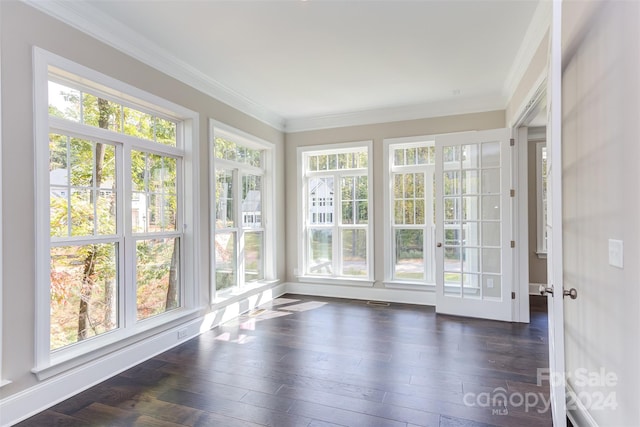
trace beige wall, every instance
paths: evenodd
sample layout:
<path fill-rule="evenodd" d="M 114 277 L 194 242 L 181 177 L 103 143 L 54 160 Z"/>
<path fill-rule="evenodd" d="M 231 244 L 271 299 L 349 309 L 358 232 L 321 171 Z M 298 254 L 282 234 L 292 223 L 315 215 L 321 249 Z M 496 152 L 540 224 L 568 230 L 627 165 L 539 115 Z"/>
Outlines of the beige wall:
<path fill-rule="evenodd" d="M 297 209 L 298 200 L 297 189 L 296 148 L 302 146 L 357 141 L 373 140 L 373 144 L 374 234 L 374 274 L 377 287 L 383 286 L 380 281 L 384 280 L 384 256 L 383 191 L 386 179 L 383 161 L 383 139 L 388 138 L 426 135 L 464 131 L 492 129 L 505 127 L 504 110 L 489 112 L 389 123 L 294 133 L 286 135 L 286 185 L 285 190 L 287 195 L 286 210 L 287 223 L 286 236 L 287 281 L 296 281 L 293 270 L 297 267 L 299 248 Z"/>
<path fill-rule="evenodd" d="M 547 264 L 546 259 L 540 258 L 537 254 L 537 183 L 536 146 L 537 140 L 529 140 L 528 145 L 527 161 L 528 165 L 527 171 L 528 177 L 528 212 L 529 230 L 528 234 L 529 244 L 528 254 L 529 264 L 529 283 L 538 284 L 547 284 Z"/>
<path fill-rule="evenodd" d="M 578 385 L 574 379 L 568 380 L 576 390 L 593 396 L 592 392 L 616 392 L 617 410 L 590 408 L 589 415 L 601 426 L 640 426 L 640 408 L 638 401 L 640 386 L 640 207 L 639 203 L 640 173 L 640 145 L 638 139 L 640 125 L 640 2 L 606 2 L 599 4 L 579 1 L 566 1 L 563 5 L 563 126 L 562 133 L 564 281 L 564 288 L 576 287 L 579 297 L 574 301 L 565 299 L 565 335 L 567 371 L 571 373 L 582 367 L 594 373 L 603 368 L 618 375 L 617 387 L 601 388 Z M 608 264 L 608 239 L 624 240 L 624 269 L 619 269 Z"/>
<path fill-rule="evenodd" d="M 198 112 L 200 116 L 199 142 L 200 156 L 200 194 L 201 266 L 204 275 L 200 290 L 201 304 L 205 307 L 209 299 L 208 238 L 209 225 L 208 192 L 208 118 L 211 117 L 276 144 L 276 161 L 282 165 L 284 158 L 284 134 L 225 105 L 208 96 L 133 59 L 19 2 L 1 1 L 2 104 L 3 242 L 3 278 L 4 294 L 2 311 L 3 321 L 3 377 L 14 382 L 0 390 L 0 399 L 34 386 L 38 382 L 30 371 L 34 366 L 34 303 L 35 299 L 34 172 L 32 46 L 38 46 L 127 83 Z M 278 169 L 276 175 L 278 220 L 277 253 L 284 253 L 284 192 L 284 170 Z M 285 257 L 278 257 L 278 273 L 281 278 L 285 275 Z"/>

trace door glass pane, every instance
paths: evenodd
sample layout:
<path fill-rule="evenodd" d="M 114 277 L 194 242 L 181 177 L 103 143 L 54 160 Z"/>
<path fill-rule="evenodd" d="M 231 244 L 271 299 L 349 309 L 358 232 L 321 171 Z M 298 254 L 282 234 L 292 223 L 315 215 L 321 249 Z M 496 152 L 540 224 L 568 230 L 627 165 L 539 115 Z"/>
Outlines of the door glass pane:
<path fill-rule="evenodd" d="M 453 195 L 460 194 L 460 171 L 448 171 L 443 174 L 443 185 L 444 195 Z"/>
<path fill-rule="evenodd" d="M 497 299 L 501 299 L 501 275 L 488 275 L 484 274 L 483 277 L 483 287 L 482 291 L 485 298 Z"/>
<path fill-rule="evenodd" d="M 444 227 L 444 235 L 445 245 L 450 246 L 456 246 L 461 244 L 461 231 L 459 223 L 447 223 Z"/>
<path fill-rule="evenodd" d="M 478 144 L 471 144 L 469 145 L 462 145 L 462 168 L 465 169 L 478 168 Z"/>
<path fill-rule="evenodd" d="M 444 275 L 444 294 L 450 296 L 460 296 L 462 288 L 461 284 L 462 284 L 462 273 L 446 272 L 445 270 Z"/>
<path fill-rule="evenodd" d="M 444 252 L 444 270 L 448 272 L 457 272 L 461 271 L 461 252 L 460 248 L 454 247 L 445 247 Z"/>
<path fill-rule="evenodd" d="M 500 169 L 488 169 L 482 171 L 482 180 L 481 178 L 482 186 L 482 194 L 496 194 L 500 193 Z"/>
<path fill-rule="evenodd" d="M 236 271 L 236 232 L 215 232 L 215 263 L 216 289 L 221 290 L 235 286 L 237 284 Z"/>
<path fill-rule="evenodd" d="M 482 168 L 495 167 L 500 167 L 500 147 L 499 142 L 487 142 L 482 144 L 481 152 L 482 160 Z"/>
<path fill-rule="evenodd" d="M 482 251 L 482 268 L 483 272 L 488 273 L 501 273 L 501 265 L 500 259 L 501 253 L 501 249 L 490 249 L 484 248 Z"/>
<path fill-rule="evenodd" d="M 332 230 L 324 229 L 311 229 L 309 237 L 309 264 L 308 268 L 310 274 L 323 275 L 333 275 L 332 258 Z"/>
<path fill-rule="evenodd" d="M 156 239 L 140 240 L 136 244 L 136 278 L 137 300 L 137 319 L 142 320 L 180 307 L 180 273 L 179 238 L 160 238 Z"/>
<path fill-rule="evenodd" d="M 500 238 L 500 222 L 482 222 L 482 246 L 500 246 L 501 239 Z"/>
<path fill-rule="evenodd" d="M 478 222 L 467 222 L 463 224 L 463 241 L 465 246 L 480 246 L 480 228 Z"/>
<path fill-rule="evenodd" d="M 480 281 L 480 276 L 476 274 L 468 274 L 464 273 L 463 276 L 463 294 L 464 298 L 481 298 Z"/>
<path fill-rule="evenodd" d="M 479 216 L 479 198 L 476 196 L 468 196 L 462 198 L 463 204 L 463 219 L 468 220 L 476 220 L 480 219 Z"/>
<path fill-rule="evenodd" d="M 394 278 L 398 279 L 417 280 L 423 280 L 425 275 L 424 250 L 424 237 L 423 230 L 409 229 L 401 229 L 395 231 L 396 257 L 394 267 Z"/>
<path fill-rule="evenodd" d="M 353 229 L 351 230 L 342 230 L 342 253 L 343 257 L 342 261 L 343 275 L 348 276 L 367 276 L 367 251 L 366 230 L 362 229 Z"/>
<path fill-rule="evenodd" d="M 462 172 L 463 180 L 462 192 L 465 194 L 479 194 L 478 170 L 467 170 Z"/>
<path fill-rule="evenodd" d="M 447 221 L 461 221 L 460 204 L 460 197 L 446 197 L 444 200 L 444 219 Z"/>
<path fill-rule="evenodd" d="M 479 273 L 480 271 L 479 248 L 463 248 L 463 272 Z"/>
<path fill-rule="evenodd" d="M 500 196 L 483 196 L 482 199 L 482 219 L 487 220 L 500 220 Z"/>
<path fill-rule="evenodd" d="M 117 256 L 118 248 L 116 243 L 52 247 L 50 253 L 51 258 L 50 279 L 50 349 L 54 350 L 104 333 L 116 329 L 118 325 L 117 305 L 118 299 L 118 275 Z"/>
<path fill-rule="evenodd" d="M 255 232 L 244 232 L 244 251 L 245 273 L 245 282 L 260 280 L 264 280 L 263 258 L 263 232 L 259 231 Z"/>
<path fill-rule="evenodd" d="M 444 146 L 443 149 L 443 165 L 444 169 L 460 169 L 460 146 Z"/>

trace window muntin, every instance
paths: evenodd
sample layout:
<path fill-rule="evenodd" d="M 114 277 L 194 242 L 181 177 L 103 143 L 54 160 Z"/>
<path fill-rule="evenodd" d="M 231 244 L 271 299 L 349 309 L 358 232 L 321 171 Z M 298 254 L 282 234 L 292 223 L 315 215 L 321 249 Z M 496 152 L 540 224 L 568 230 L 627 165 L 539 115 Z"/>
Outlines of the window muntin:
<path fill-rule="evenodd" d="M 303 269 L 303 276 L 330 278 L 357 279 L 369 279 L 371 275 L 371 225 L 369 207 L 371 197 L 369 160 L 370 144 L 363 146 L 357 144 L 347 148 L 316 147 L 307 151 L 302 150 L 300 160 L 303 185 L 302 231 L 304 246 L 302 261 Z"/>
<path fill-rule="evenodd" d="M 435 185 L 435 142 L 428 140 L 390 143 L 386 146 L 389 171 L 388 211 L 387 231 L 391 244 L 387 246 L 389 261 L 386 266 L 386 276 L 388 281 L 400 283 L 435 284 L 435 253 L 431 250 L 435 232 L 435 201 L 433 197 Z M 451 162 L 456 160 L 456 152 L 448 153 Z"/>
<path fill-rule="evenodd" d="M 217 297 L 240 290 L 251 284 L 274 279 L 274 253 L 265 249 L 273 247 L 273 225 L 269 226 L 272 219 L 272 205 L 267 194 L 272 194 L 272 145 L 212 120 L 213 174 L 215 193 L 212 198 L 213 223 L 214 233 L 212 243 L 214 282 L 212 286 Z"/>

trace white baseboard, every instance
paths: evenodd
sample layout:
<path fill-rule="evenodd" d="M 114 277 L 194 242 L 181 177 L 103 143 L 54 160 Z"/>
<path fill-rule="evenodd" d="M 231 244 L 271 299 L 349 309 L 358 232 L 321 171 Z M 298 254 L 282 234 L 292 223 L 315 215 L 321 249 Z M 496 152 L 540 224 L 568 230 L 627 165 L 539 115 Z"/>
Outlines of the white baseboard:
<path fill-rule="evenodd" d="M 384 288 L 338 285 L 306 283 L 286 282 L 286 292 L 296 294 L 307 295 L 364 300 L 369 300 L 422 305 L 435 306 L 435 291 L 401 290 Z"/>
<path fill-rule="evenodd" d="M 536 295 L 540 296 L 540 291 L 539 289 L 541 285 L 545 286 L 546 288 L 547 284 L 537 283 L 529 283 L 529 295 Z"/>
<path fill-rule="evenodd" d="M 595 420 L 591 415 L 588 410 L 584 405 L 581 399 L 569 399 L 568 396 L 575 395 L 577 394 L 568 382 L 566 386 L 567 390 L 567 401 L 573 404 L 575 404 L 575 408 L 567 408 L 567 416 L 571 422 L 575 427 L 599 427 L 598 423 Z"/>
<path fill-rule="evenodd" d="M 0 401 L 0 426 L 11 426 L 111 377 L 159 354 L 244 313 L 285 293 L 286 288 L 282 283 L 265 289 L 264 287 L 240 297 L 228 300 L 223 303 L 214 305 L 208 314 L 145 339 L 76 368 L 63 373 L 23 391 L 10 396 Z M 178 338 L 178 330 L 182 331 L 187 330 L 185 337 Z"/>

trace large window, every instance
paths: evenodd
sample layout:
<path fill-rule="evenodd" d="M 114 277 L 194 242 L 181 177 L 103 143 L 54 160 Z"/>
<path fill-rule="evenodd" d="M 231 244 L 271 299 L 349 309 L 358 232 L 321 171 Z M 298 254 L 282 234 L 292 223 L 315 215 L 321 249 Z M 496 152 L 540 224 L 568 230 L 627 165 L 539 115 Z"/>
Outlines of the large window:
<path fill-rule="evenodd" d="M 302 187 L 299 209 L 301 214 L 301 241 L 303 245 L 300 262 L 303 277 L 356 280 L 370 280 L 372 276 L 371 265 L 372 248 L 371 187 L 371 166 L 369 160 L 371 143 L 354 143 L 356 144 L 336 145 L 299 149 L 300 182 Z"/>
<path fill-rule="evenodd" d="M 274 230 L 273 215 L 273 145 L 219 123 L 211 121 L 212 147 L 212 172 L 214 193 L 212 199 L 213 225 L 214 233 L 212 246 L 214 277 L 214 295 L 219 297 L 231 292 L 244 289 L 248 285 L 257 284 L 274 279 L 275 250 L 273 243 Z"/>
<path fill-rule="evenodd" d="M 435 258 L 432 250 L 435 230 L 434 196 L 435 164 L 435 149 L 433 141 L 421 139 L 419 140 L 403 138 L 385 141 L 385 153 L 389 170 L 388 185 L 386 192 L 386 210 L 385 227 L 389 244 L 385 245 L 385 257 L 387 261 L 385 268 L 386 281 L 392 283 L 435 284 Z"/>
<path fill-rule="evenodd" d="M 40 110 L 37 116 L 37 154 L 38 234 L 39 314 L 38 365 L 44 368 L 57 358 L 67 358 L 174 319 L 193 305 L 196 282 L 192 265 L 187 266 L 183 260 L 193 258 L 193 238 L 185 230 L 192 222 L 193 207 L 185 208 L 185 193 L 192 191 L 192 163 L 187 160 L 192 148 L 190 131 L 195 114 L 44 51 L 36 50 L 36 95 Z"/>

